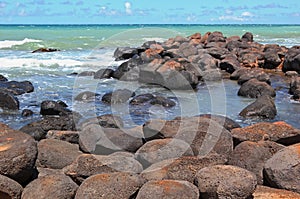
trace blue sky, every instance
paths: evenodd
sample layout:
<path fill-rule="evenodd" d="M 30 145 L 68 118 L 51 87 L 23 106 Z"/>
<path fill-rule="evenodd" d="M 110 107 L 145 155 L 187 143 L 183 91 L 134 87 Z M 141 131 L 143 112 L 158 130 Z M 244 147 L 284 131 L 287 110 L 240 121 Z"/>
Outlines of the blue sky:
<path fill-rule="evenodd" d="M 185 24 L 247 24 L 300 24 L 300 0 L 295 0 L 274 1 L 266 0 L 183 0 L 127 0 L 57 0 L 23 0 L 21 1 L 9 0 L 0 1 L 0 23 L 3 24 L 150 24 L 172 24 L 176 23 Z"/>

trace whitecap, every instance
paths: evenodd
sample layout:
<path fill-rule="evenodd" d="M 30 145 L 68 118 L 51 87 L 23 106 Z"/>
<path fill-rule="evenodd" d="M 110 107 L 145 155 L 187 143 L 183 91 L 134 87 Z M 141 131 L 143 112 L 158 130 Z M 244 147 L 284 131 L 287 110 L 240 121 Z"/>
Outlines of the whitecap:
<path fill-rule="evenodd" d="M 165 38 L 153 37 L 149 38 L 141 38 L 145 41 L 150 41 L 163 42 L 166 40 Z"/>
<path fill-rule="evenodd" d="M 42 40 L 38 40 L 26 38 L 22 40 L 6 40 L 0 41 L 0 49 L 5 48 L 12 48 L 14 46 L 18 45 L 22 45 L 26 43 L 35 43 L 42 42 Z"/>

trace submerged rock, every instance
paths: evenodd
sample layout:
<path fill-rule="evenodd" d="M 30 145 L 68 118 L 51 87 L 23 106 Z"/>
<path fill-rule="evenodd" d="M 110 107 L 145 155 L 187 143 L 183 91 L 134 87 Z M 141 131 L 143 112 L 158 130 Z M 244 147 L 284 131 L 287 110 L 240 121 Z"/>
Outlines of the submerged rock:
<path fill-rule="evenodd" d="M 52 52 L 61 51 L 59 49 L 49 48 L 41 48 L 37 49 L 31 52 L 33 53 L 48 52 Z"/>
<path fill-rule="evenodd" d="M 107 93 L 102 97 L 102 101 L 106 103 L 111 104 L 124 103 L 128 101 L 131 97 L 135 96 L 135 93 L 133 91 L 126 89 L 118 89 L 112 92 Z"/>
<path fill-rule="evenodd" d="M 30 93 L 34 91 L 34 89 L 33 84 L 29 81 L 24 81 L 20 82 L 14 81 L 8 81 L 6 82 L 0 81 L 0 91 L 6 91 L 15 95 L 21 95 L 26 93 Z"/>

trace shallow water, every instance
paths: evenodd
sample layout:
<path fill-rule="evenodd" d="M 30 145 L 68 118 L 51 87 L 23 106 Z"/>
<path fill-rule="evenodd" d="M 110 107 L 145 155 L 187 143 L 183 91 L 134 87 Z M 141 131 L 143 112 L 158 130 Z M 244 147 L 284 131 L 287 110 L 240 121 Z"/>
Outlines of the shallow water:
<path fill-rule="evenodd" d="M 255 100 L 236 96 L 239 86 L 235 81 L 227 80 L 220 82 L 200 84 L 195 92 L 189 91 L 171 91 L 158 87 L 153 88 L 136 82 L 122 82 L 111 79 L 107 80 L 95 80 L 90 77 L 79 77 L 68 75 L 74 72 L 91 71 L 96 71 L 102 68 L 115 68 L 122 62 L 115 62 L 112 57 L 114 49 L 119 46 L 139 46 L 147 40 L 162 40 L 179 35 L 187 36 L 195 32 L 222 31 L 226 36 L 237 35 L 241 36 L 247 31 L 253 32 L 256 41 L 263 43 L 277 43 L 281 45 L 291 46 L 300 44 L 300 26 L 236 25 L 232 26 L 218 25 L 201 25 L 191 26 L 177 25 L 143 26 L 136 25 L 132 26 L 115 26 L 86 25 L 82 26 L 0 26 L 0 73 L 10 80 L 29 80 L 34 84 L 35 92 L 18 96 L 21 106 L 19 112 L 1 112 L 0 121 L 8 124 L 14 128 L 19 128 L 28 123 L 39 119 L 39 105 L 44 100 L 61 100 L 66 102 L 70 108 L 76 110 L 86 117 L 91 117 L 113 112 L 122 116 L 128 126 L 140 124 L 151 118 L 162 118 L 171 119 L 177 116 L 197 115 L 203 113 L 209 113 L 226 115 L 243 125 L 247 125 L 262 120 L 244 120 L 237 115 L 240 111 Z M 137 108 L 132 107 L 127 104 L 116 106 L 111 109 L 105 104 L 101 103 L 99 99 L 94 102 L 85 103 L 73 101 L 74 96 L 83 91 L 88 90 L 95 91 L 101 95 L 118 88 L 130 88 L 138 94 L 150 92 L 155 92 L 169 97 L 178 103 L 175 107 L 167 109 L 155 106 L 151 107 Z M 300 129 L 299 117 L 300 104 L 289 99 L 287 83 L 275 75 L 272 79 L 272 87 L 282 87 L 277 93 L 275 101 L 278 113 L 274 121 L 283 120 Z M 49 47 L 62 49 L 58 52 L 48 53 L 30 53 L 34 50 L 41 47 Z M 22 118 L 19 113 L 26 108 L 33 110 L 35 114 L 27 118 Z"/>

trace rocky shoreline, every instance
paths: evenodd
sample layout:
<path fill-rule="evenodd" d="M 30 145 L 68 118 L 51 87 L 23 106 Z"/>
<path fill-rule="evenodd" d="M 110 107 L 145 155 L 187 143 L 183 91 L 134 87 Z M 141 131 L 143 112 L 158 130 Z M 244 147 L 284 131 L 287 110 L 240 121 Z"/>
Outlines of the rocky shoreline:
<path fill-rule="evenodd" d="M 0 198 L 172 198 L 300 198 L 300 130 L 284 122 L 260 122 L 243 128 L 236 122 L 225 116 L 208 114 L 188 117 L 178 117 L 171 120 L 151 119 L 144 124 L 131 128 L 125 128 L 122 119 L 116 115 L 108 114 L 90 118 L 84 118 L 78 113 L 69 109 L 67 104 L 61 101 L 48 100 L 41 102 L 40 108 L 41 120 L 27 124 L 17 131 L 4 124 L 0 124 Z M 240 86 L 237 96 L 257 99 L 238 114 L 247 118 L 274 118 L 277 112 L 274 100 L 276 93 L 269 75 L 271 70 L 281 73 L 284 80 L 289 82 L 289 93 L 295 101 L 300 100 L 300 46 L 289 48 L 277 45 L 265 45 L 254 42 L 252 33 L 245 33 L 242 37 L 234 36 L 226 38 L 221 32 L 209 32 L 203 35 L 196 33 L 186 38 L 178 36 L 161 43 L 153 41 L 144 43 L 140 48 L 117 48 L 114 54 L 115 60 L 125 60 L 117 69 L 102 69 L 98 71 L 88 71 L 78 74 L 78 79 L 82 76 L 92 76 L 96 79 L 113 78 L 123 81 L 135 81 L 162 86 L 170 90 L 184 90 L 193 93 L 198 84 L 219 81 L 226 78 L 236 81 Z M 73 98 L 77 101 L 99 100 L 108 106 L 127 103 L 134 107 L 143 107 L 160 106 L 165 109 L 175 106 L 178 102 L 156 93 L 137 94 L 133 91 L 126 89 L 117 89 L 102 96 L 90 91 L 83 92 Z M 33 85 L 28 81 L 21 82 L 11 81 L 1 75 L 0 80 L 0 108 L 11 110 L 18 110 L 20 106 L 17 96 L 34 91 Z M 23 110 L 24 117 L 31 114 L 30 110 Z"/>

